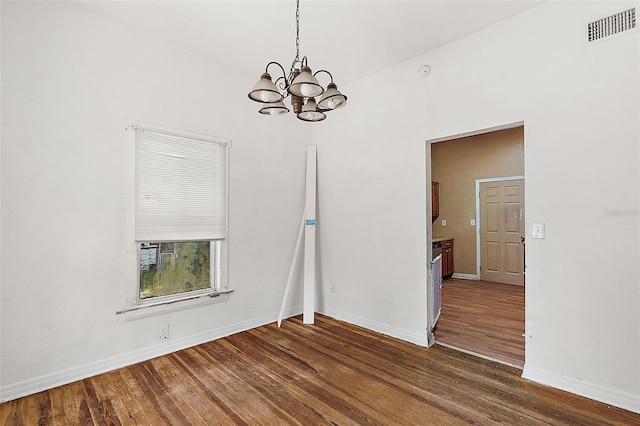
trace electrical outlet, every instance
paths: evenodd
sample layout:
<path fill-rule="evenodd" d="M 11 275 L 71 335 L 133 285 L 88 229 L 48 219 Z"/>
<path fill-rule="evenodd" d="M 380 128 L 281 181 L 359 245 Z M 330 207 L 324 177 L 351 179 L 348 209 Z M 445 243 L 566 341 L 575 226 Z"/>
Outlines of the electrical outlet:
<path fill-rule="evenodd" d="M 163 340 L 163 339 L 167 339 L 169 336 L 169 325 L 167 324 L 159 326 L 159 330 L 158 339 Z"/>

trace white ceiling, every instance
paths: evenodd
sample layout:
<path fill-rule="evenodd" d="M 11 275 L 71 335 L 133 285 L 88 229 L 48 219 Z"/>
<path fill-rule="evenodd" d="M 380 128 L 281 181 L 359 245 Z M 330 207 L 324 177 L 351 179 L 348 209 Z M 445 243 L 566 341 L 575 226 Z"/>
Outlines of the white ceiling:
<path fill-rule="evenodd" d="M 542 1 L 485 1 L 481 0 L 463 1 L 406 1 L 394 0 L 378 1 L 300 0 L 300 57 L 307 56 L 309 66 L 315 71 L 321 68 L 331 71 L 337 84 L 344 85 L 486 27 L 542 3 Z M 295 0 L 227 1 L 175 1 L 75 1 L 84 7 L 142 31 L 256 76 L 256 81 L 269 61 L 279 61 L 288 72 L 295 54 Z"/>

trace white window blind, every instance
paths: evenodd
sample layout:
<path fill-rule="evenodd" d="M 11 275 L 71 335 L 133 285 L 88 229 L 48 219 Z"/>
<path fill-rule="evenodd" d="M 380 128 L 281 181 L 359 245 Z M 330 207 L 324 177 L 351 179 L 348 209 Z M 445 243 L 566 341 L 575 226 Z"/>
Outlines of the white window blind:
<path fill-rule="evenodd" d="M 228 143 L 214 138 L 194 138 L 174 133 L 147 129 L 134 126 L 136 150 L 135 167 L 136 194 L 135 235 L 136 241 L 184 241 L 226 239 L 227 189 L 227 167 Z"/>

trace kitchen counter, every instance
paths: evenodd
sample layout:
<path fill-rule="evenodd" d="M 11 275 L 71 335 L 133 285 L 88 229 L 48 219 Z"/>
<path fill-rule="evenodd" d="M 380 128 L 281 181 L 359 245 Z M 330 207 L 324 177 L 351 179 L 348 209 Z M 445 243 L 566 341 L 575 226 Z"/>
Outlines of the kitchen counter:
<path fill-rule="evenodd" d="M 436 243 L 439 242 L 450 240 L 452 240 L 455 238 L 451 237 L 434 237 L 436 236 L 432 237 L 432 242 Z"/>

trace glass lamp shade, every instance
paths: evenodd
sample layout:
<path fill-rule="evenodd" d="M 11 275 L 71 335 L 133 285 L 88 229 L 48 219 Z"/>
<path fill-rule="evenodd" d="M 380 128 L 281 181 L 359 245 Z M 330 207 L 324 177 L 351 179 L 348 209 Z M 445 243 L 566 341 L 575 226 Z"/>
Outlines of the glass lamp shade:
<path fill-rule="evenodd" d="M 304 106 L 301 112 L 296 116 L 301 120 L 311 122 L 315 122 L 324 120 L 327 116 L 322 112 L 317 110 L 316 103 L 314 98 L 309 98 Z"/>
<path fill-rule="evenodd" d="M 285 114 L 289 112 L 289 110 L 282 101 L 275 103 L 271 103 L 267 104 L 259 110 L 259 113 L 267 115 L 281 115 Z"/>
<path fill-rule="evenodd" d="M 320 111 L 329 111 L 340 108 L 344 107 L 346 105 L 347 97 L 340 92 L 337 87 L 334 83 L 329 83 L 326 90 L 317 105 L 317 109 Z"/>
<path fill-rule="evenodd" d="M 248 94 L 249 98 L 257 102 L 266 103 L 275 103 L 279 102 L 283 100 L 283 96 L 278 90 L 274 83 L 272 82 L 271 77 L 268 73 L 263 73 L 259 81 L 255 85 L 250 93 Z"/>
<path fill-rule="evenodd" d="M 300 71 L 300 73 L 293 81 L 288 90 L 292 94 L 305 98 L 309 98 L 319 96 L 324 92 L 324 90 L 315 76 L 311 73 L 311 69 L 307 66 L 303 66 Z"/>

